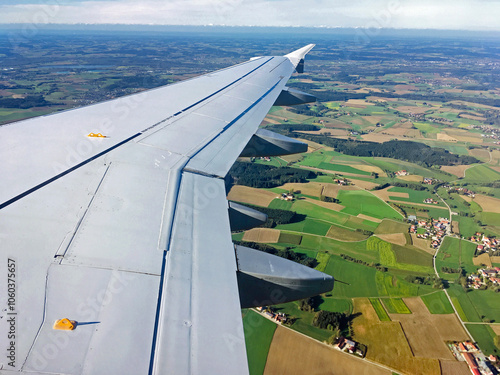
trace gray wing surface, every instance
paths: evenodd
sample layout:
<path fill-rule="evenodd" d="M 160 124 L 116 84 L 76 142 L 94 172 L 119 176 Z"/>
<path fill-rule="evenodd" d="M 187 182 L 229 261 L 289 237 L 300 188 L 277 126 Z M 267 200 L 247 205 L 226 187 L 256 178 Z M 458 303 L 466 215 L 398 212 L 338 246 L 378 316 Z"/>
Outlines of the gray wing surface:
<path fill-rule="evenodd" d="M 258 126 L 285 87 L 286 82 L 312 45 L 283 57 L 262 57 L 186 81 L 86 107 L 23 121 L 0 127 L 0 276 L 9 265 L 15 264 L 14 295 L 5 282 L 0 283 L 0 343 L 13 332 L 14 338 L 6 343 L 7 356 L 0 358 L 0 373 L 19 372 L 33 374 L 149 374 L 248 373 L 236 272 L 235 250 L 231 240 L 227 201 L 223 178 L 257 130 Z M 54 321 L 63 318 L 77 321 L 76 329 L 69 331 L 53 330 Z M 91 132 L 106 137 L 88 137 Z"/>

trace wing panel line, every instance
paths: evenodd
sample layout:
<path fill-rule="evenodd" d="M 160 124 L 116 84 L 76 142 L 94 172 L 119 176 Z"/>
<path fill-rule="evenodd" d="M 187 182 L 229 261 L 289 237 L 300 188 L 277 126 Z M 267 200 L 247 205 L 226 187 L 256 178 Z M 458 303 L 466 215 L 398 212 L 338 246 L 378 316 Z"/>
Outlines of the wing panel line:
<path fill-rule="evenodd" d="M 105 150 L 76 165 L 65 171 L 16 196 L 1 204 L 0 205 L 0 210 L 19 200 L 66 175 L 75 170 L 104 155 L 128 142 L 133 139 L 143 134 L 146 130 L 150 130 L 160 124 L 161 122 L 145 130 L 132 136 Z M 271 57 L 263 63 L 249 72 L 234 81 L 208 96 L 204 98 L 176 113 L 171 117 L 175 117 L 203 102 L 238 82 L 262 67 L 264 65 L 271 61 L 275 57 Z M 223 129 L 226 130 L 227 127 Z"/>
<path fill-rule="evenodd" d="M 0 209 L 2 209 L 32 193 L 53 182 L 81 167 L 98 158 L 106 154 L 128 142 L 137 137 L 143 133 L 138 133 L 134 135 L 101 152 L 66 170 L 44 182 L 20 194 L 1 204 L 0 205 Z"/>

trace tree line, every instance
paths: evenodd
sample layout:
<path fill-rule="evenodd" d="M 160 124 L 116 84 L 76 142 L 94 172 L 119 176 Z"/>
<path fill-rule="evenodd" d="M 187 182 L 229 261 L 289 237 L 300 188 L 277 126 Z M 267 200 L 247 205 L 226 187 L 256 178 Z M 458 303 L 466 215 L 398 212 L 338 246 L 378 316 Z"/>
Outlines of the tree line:
<path fill-rule="evenodd" d="M 305 169 L 301 169 L 286 167 L 279 167 L 269 166 L 261 164 L 241 162 L 236 161 L 228 173 L 230 181 L 237 184 L 257 188 L 271 188 L 280 186 L 286 183 L 305 183 L 308 179 L 312 179 L 316 177 L 316 173 Z"/>
<path fill-rule="evenodd" d="M 393 140 L 382 143 L 334 138 L 326 135 L 304 134 L 300 134 L 301 138 L 316 142 L 335 149 L 338 152 L 348 155 L 366 157 L 384 157 L 397 159 L 416 163 L 428 167 L 435 165 L 452 165 L 471 164 L 479 162 L 476 158 L 466 155 L 460 155 L 452 154 L 443 148 L 433 147 L 418 142 L 408 141 Z M 293 131 L 287 134 L 289 136 L 298 137 L 299 135 Z"/>
<path fill-rule="evenodd" d="M 0 108 L 13 108 L 26 109 L 36 107 L 52 106 L 58 103 L 47 102 L 42 95 L 30 95 L 24 98 L 0 98 Z"/>

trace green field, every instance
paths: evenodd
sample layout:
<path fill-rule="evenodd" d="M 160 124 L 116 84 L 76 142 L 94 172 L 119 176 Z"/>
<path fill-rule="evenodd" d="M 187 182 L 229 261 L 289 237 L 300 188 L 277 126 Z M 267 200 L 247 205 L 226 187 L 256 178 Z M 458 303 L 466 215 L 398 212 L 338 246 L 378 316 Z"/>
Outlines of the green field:
<path fill-rule="evenodd" d="M 379 299 L 377 298 L 369 298 L 370 302 L 375 310 L 380 321 L 391 321 L 391 320 Z"/>
<path fill-rule="evenodd" d="M 314 268 L 317 270 L 321 272 L 324 272 L 328 263 L 330 259 L 330 255 L 326 253 L 318 252 L 315 257 L 318 262 L 318 265 Z"/>
<path fill-rule="evenodd" d="M 327 222 L 308 217 L 306 219 L 299 222 L 294 223 L 277 225 L 276 229 L 292 231 L 307 233 L 314 234 L 322 236 L 325 236 L 329 230 L 331 226 L 331 224 Z"/>
<path fill-rule="evenodd" d="M 279 238 L 278 243 L 289 244 L 296 245 L 300 245 L 300 244 L 302 240 L 302 236 L 295 234 L 291 233 L 281 232 Z"/>
<path fill-rule="evenodd" d="M 472 217 L 458 216 L 454 215 L 456 216 L 453 216 L 453 220 L 455 220 L 459 222 L 459 230 L 461 235 L 467 238 L 469 238 L 477 232 L 479 231 L 480 232 L 484 231 Z"/>
<path fill-rule="evenodd" d="M 362 233 L 362 232 L 332 224 L 328 233 L 328 237 L 334 238 L 334 239 L 342 241 L 359 241 L 366 240 L 369 236 Z"/>
<path fill-rule="evenodd" d="M 401 297 L 405 297 L 418 296 L 423 294 L 427 294 L 436 291 L 431 286 L 415 284 L 410 283 L 400 278 L 389 273 L 384 273 L 377 271 L 375 278 L 378 294 L 380 296 Z"/>
<path fill-rule="evenodd" d="M 280 199 L 273 199 L 268 206 L 268 208 L 286 210 L 291 210 L 293 203 L 293 202 Z"/>
<path fill-rule="evenodd" d="M 340 203 L 346 207 L 341 211 L 353 215 L 363 214 L 380 219 L 391 218 L 398 219 L 402 219 L 401 215 L 391 207 L 374 195 L 364 190 L 355 190 L 347 191 L 343 190 L 339 192 L 338 197 Z"/>
<path fill-rule="evenodd" d="M 383 297 L 382 302 L 387 310 L 389 314 L 411 314 L 410 310 L 401 298 L 384 298 Z"/>
<path fill-rule="evenodd" d="M 475 292 L 471 291 L 466 293 L 460 285 L 453 284 L 449 286 L 448 292 L 454 305 L 463 321 L 470 322 L 480 322 L 482 321 L 478 312 L 473 304 L 469 298 L 469 294 Z"/>
<path fill-rule="evenodd" d="M 470 302 L 475 308 L 480 317 L 484 317 L 484 319 L 488 319 L 493 322 L 500 322 L 500 299 L 498 294 L 491 290 L 473 290 L 469 292 L 468 291 L 467 296 Z"/>
<path fill-rule="evenodd" d="M 329 170 L 336 172 L 342 172 L 363 175 L 370 176 L 370 173 L 355 168 L 348 165 L 342 164 L 334 164 L 325 162 L 321 162 L 320 164 L 319 162 L 318 168 L 322 169 Z"/>
<path fill-rule="evenodd" d="M 454 313 L 453 307 L 451 305 L 448 299 L 443 291 L 438 292 L 422 296 L 421 297 L 422 301 L 424 302 L 428 309 L 431 314 L 450 314 Z"/>
<path fill-rule="evenodd" d="M 324 301 L 319 305 L 319 309 L 327 311 L 336 312 L 342 312 L 348 315 L 352 313 L 353 307 L 351 299 L 345 299 L 333 297 L 332 298 L 324 297 Z"/>
<path fill-rule="evenodd" d="M 443 241 L 436 259 L 436 265 L 441 277 L 450 280 L 454 280 L 459 275 L 455 274 L 449 274 L 441 272 L 441 267 L 445 266 L 453 268 L 459 268 L 461 267 L 465 269 L 467 273 L 472 273 L 476 271 L 478 267 L 473 264 L 473 257 L 475 252 L 476 244 L 472 243 L 471 242 L 450 237 L 446 237 Z"/>
<path fill-rule="evenodd" d="M 480 215 L 481 220 L 483 224 L 484 224 L 495 226 L 499 226 L 500 228 L 500 213 L 486 212 L 482 212 Z"/>
<path fill-rule="evenodd" d="M 243 323 L 248 361 L 250 375 L 261 375 L 263 374 L 269 350 L 276 327 L 276 324 L 252 310 L 243 310 Z"/>
<path fill-rule="evenodd" d="M 485 355 L 500 355 L 500 349 L 496 347 L 493 341 L 496 335 L 493 331 L 488 325 L 478 324 L 466 324 L 467 328 L 475 340 L 478 344 Z"/>
<path fill-rule="evenodd" d="M 444 207 L 444 203 L 435 195 L 428 190 L 417 191 L 412 189 L 399 187 L 393 187 L 387 191 L 390 193 L 392 192 L 403 193 L 407 193 L 410 197 L 406 198 L 394 196 L 388 196 L 391 200 L 408 202 L 419 203 L 424 203 L 424 199 L 431 198 L 439 203 L 434 206 L 439 207 Z"/>
<path fill-rule="evenodd" d="M 499 173 L 484 165 L 480 164 L 467 169 L 465 173 L 466 179 L 472 182 L 492 182 L 500 179 L 500 173 Z"/>
<path fill-rule="evenodd" d="M 415 265 L 425 267 L 426 269 L 422 269 L 422 272 L 432 272 L 432 259 L 434 257 L 430 254 L 413 246 L 407 245 L 408 246 L 403 246 L 392 244 L 392 249 L 395 254 L 397 263 L 402 263 Z"/>

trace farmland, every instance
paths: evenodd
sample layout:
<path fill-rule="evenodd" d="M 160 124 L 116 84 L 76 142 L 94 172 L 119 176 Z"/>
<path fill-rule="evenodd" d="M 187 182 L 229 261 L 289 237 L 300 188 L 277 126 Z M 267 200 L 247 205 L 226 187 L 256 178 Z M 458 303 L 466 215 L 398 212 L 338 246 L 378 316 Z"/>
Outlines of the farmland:
<path fill-rule="evenodd" d="M 247 351 L 249 370 L 250 374 L 255 375 L 259 375 L 263 374 L 274 333 L 276 329 L 276 325 L 274 323 L 251 310 L 245 310 L 243 317 L 243 323 L 245 334 L 245 340 Z"/>
<path fill-rule="evenodd" d="M 499 136 L 500 116 L 498 78 L 493 67 L 498 65 L 497 41 L 456 40 L 453 44 L 438 39 L 375 37 L 363 48 L 349 48 L 347 37 L 330 30 L 315 36 L 319 44 L 308 57 L 306 73 L 293 78 L 287 85 L 316 95 L 318 102 L 294 107 L 273 107 L 261 126 L 308 142 L 308 153 L 265 159 L 247 158 L 243 161 L 261 167 L 291 168 L 316 175 L 308 180 L 277 180 L 273 187 L 261 188 L 239 185 L 239 181 L 228 181 L 228 199 L 258 207 L 296 212 L 296 220 L 233 234 L 233 240 L 257 242 L 304 254 L 317 260 L 316 269 L 336 277 L 334 290 L 319 297 L 317 309 L 356 316 L 352 322 L 354 339 L 368 346 L 367 357 L 403 373 L 459 373 L 442 342 L 465 337 L 443 291 L 433 287 L 433 250 L 427 240 L 408 235 L 408 216 L 429 220 L 450 215 L 447 207 L 434 193 L 435 189 L 450 207 L 458 228 L 444 240 L 436 258 L 436 267 L 462 320 L 472 323 L 467 326 L 485 353 L 495 353 L 490 322 L 500 322 L 500 299 L 494 290 L 465 290 L 458 281 L 458 273 L 442 271 L 463 268 L 468 275 L 487 259 L 496 263 L 500 254 L 486 254 L 474 260 L 475 244 L 467 240 L 477 232 L 500 237 L 500 151 Z M 56 44 L 50 33 L 40 32 L 29 41 L 35 48 L 25 48 L 23 54 L 11 53 L 8 41 L 2 55 L 6 69 L 1 72 L 0 124 L 118 97 L 245 61 L 256 55 L 288 53 L 298 41 L 278 32 L 274 42 L 252 37 L 253 42 L 193 34 L 144 35 L 114 34 L 99 40 L 64 34 Z M 250 373 L 303 373 L 326 372 L 335 367 L 339 373 L 388 373 L 279 326 L 250 311 L 243 311 Z M 297 320 L 290 328 L 323 342 L 333 334 L 312 324 L 315 312 L 301 311 L 296 301 L 277 307 Z M 473 199 L 455 190 L 463 187 L 475 192 Z M 283 192 L 294 193 L 294 200 L 279 199 Z M 22 106 L 36 98 L 32 108 Z M 68 52 L 64 45 L 78 45 Z M 14 109 L 9 99 L 18 99 Z M 258 330 L 247 329 L 258 323 Z M 438 203 L 423 203 L 430 198 Z"/>

